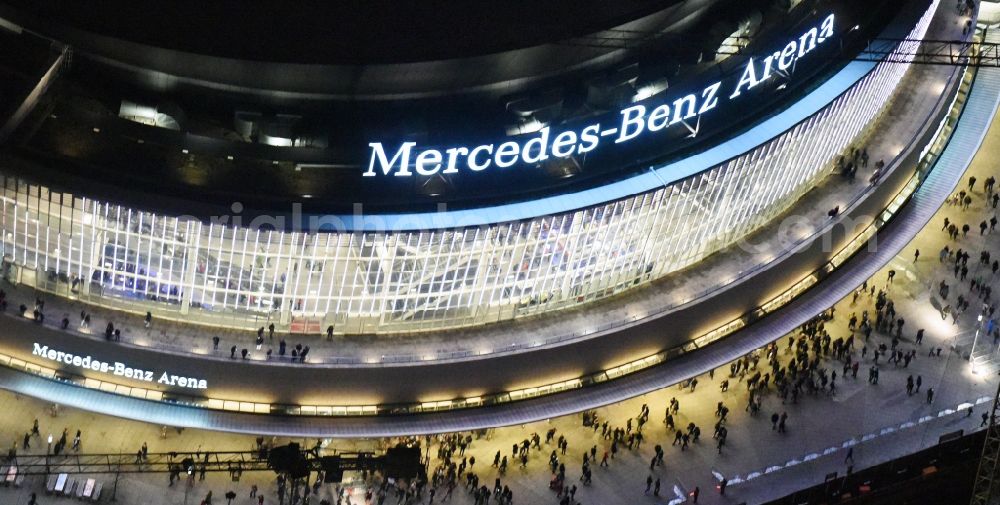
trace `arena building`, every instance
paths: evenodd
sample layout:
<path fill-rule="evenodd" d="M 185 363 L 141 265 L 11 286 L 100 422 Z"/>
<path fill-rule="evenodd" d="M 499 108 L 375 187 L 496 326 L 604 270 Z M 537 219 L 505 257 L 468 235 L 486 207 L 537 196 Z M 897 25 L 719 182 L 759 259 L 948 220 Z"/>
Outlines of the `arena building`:
<path fill-rule="evenodd" d="M 151 421 L 251 432 L 353 435 L 423 433 L 511 424 L 584 410 L 674 383 L 653 374 L 701 373 L 717 365 L 710 352 L 743 353 L 739 336 L 785 317 L 781 312 L 849 267 L 926 181 L 961 112 L 972 74 L 962 66 L 915 67 L 905 59 L 926 40 L 971 38 L 966 21 L 937 0 L 817 0 L 586 2 L 514 2 L 509 12 L 487 20 L 473 9 L 436 20 L 431 8 L 386 9 L 379 1 L 351 13 L 334 6 L 283 13 L 300 28 L 268 27 L 269 8 L 248 6 L 246 16 L 221 33 L 176 11 L 140 11 L 118 0 L 87 7 L 44 1 L 0 1 L 5 64 L 13 92 L 4 97 L 1 227 L 4 277 L 20 291 L 34 289 L 43 304 L 72 307 L 66 316 L 40 309 L 45 321 L 16 321 L 0 337 L 6 377 L 25 393 L 56 394 L 37 375 L 57 380 L 93 410 Z M 870 56 L 875 41 L 895 41 L 876 58 Z M 529 20 L 516 37 L 507 29 L 514 19 Z M 648 381 L 634 390 L 624 386 L 644 372 Z M 353 27 L 334 32 L 330 18 Z"/>

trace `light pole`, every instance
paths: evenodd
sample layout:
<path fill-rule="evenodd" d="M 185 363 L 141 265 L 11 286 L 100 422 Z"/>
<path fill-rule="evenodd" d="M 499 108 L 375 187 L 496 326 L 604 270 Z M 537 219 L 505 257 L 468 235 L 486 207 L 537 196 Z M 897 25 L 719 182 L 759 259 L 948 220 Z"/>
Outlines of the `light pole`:
<path fill-rule="evenodd" d="M 973 374 L 977 374 L 978 372 L 975 361 L 974 355 L 978 341 L 979 334 L 982 327 L 983 316 L 981 312 L 977 318 L 977 323 L 972 347 L 970 351 L 969 359 Z"/>
<path fill-rule="evenodd" d="M 122 446 L 120 446 L 119 451 L 115 473 L 115 479 L 114 483 L 113 492 L 111 499 L 112 503 L 117 501 L 117 491 L 121 468 L 123 455 L 122 452 Z"/>
<path fill-rule="evenodd" d="M 185 486 L 184 505 L 187 505 L 189 492 L 193 484 L 193 478 L 194 480 L 193 474 L 194 466 L 192 465 L 187 471 L 187 481 Z"/>
<path fill-rule="evenodd" d="M 46 475 L 50 474 L 49 458 L 51 453 L 52 447 L 53 437 L 51 433 L 50 433 L 47 438 L 48 445 L 47 450 L 46 457 L 45 462 L 46 460 Z"/>

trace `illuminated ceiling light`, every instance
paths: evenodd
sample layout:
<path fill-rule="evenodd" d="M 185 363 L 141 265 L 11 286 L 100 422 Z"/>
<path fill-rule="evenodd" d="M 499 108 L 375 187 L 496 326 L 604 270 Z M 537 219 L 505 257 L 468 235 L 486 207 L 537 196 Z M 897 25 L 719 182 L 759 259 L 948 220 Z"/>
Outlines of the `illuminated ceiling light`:
<path fill-rule="evenodd" d="M 669 87 L 666 79 L 662 79 L 642 86 L 638 87 L 632 99 L 632 102 L 639 102 L 651 97 L 664 91 Z"/>
<path fill-rule="evenodd" d="M 293 146 L 293 140 L 290 138 L 274 137 L 264 134 L 263 133 L 261 141 L 266 145 L 281 147 L 288 147 Z"/>
<path fill-rule="evenodd" d="M 540 131 L 545 125 L 541 122 L 536 119 L 534 119 L 524 124 L 521 129 L 522 133 L 534 133 Z"/>
<path fill-rule="evenodd" d="M 635 94 L 632 101 L 637 102 L 644 100 L 654 95 L 655 91 L 648 86 L 644 86 L 639 88 Z"/>
<path fill-rule="evenodd" d="M 508 135 L 517 135 L 535 133 L 546 127 L 544 123 L 536 119 L 532 119 L 528 121 L 508 128 L 506 131 Z"/>
<path fill-rule="evenodd" d="M 189 150 L 185 148 L 184 150 L 183 148 L 181 152 L 184 154 L 189 154 Z"/>
<path fill-rule="evenodd" d="M 100 131 L 101 131 L 99 127 L 95 127 L 91 130 L 95 133 L 100 133 Z"/>
<path fill-rule="evenodd" d="M 232 161 L 234 160 L 234 157 L 231 155 L 227 155 L 226 158 L 227 160 Z"/>

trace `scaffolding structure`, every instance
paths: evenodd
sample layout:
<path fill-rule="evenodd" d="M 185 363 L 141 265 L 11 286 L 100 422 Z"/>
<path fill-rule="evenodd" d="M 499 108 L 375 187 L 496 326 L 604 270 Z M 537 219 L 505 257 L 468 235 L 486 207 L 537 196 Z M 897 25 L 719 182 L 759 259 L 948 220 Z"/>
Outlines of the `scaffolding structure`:
<path fill-rule="evenodd" d="M 1000 456 L 1000 425 L 997 418 L 1000 407 L 1000 383 L 994 396 L 989 418 L 989 423 L 978 470 L 974 483 L 971 505 L 995 505 L 1000 503 Z"/>

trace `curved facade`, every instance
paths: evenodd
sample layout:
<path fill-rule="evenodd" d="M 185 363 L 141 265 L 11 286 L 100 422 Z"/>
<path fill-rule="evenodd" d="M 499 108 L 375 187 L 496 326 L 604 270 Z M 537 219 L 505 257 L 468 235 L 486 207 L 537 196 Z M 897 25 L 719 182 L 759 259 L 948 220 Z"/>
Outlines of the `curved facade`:
<path fill-rule="evenodd" d="M 98 304 L 192 321 L 256 328 L 273 320 L 292 332 L 320 332 L 330 323 L 340 333 L 432 331 L 542 314 L 622 292 L 632 295 L 586 309 L 597 321 L 610 304 L 633 302 L 645 295 L 628 290 L 685 268 L 777 221 L 783 212 L 807 209 L 812 230 L 764 257 L 755 257 L 735 276 L 721 275 L 704 298 L 670 289 L 670 279 L 650 287 L 660 304 L 620 325 L 591 327 L 583 337 L 550 342 L 537 339 L 534 322 L 575 318 L 577 311 L 483 330 L 498 333 L 510 330 L 536 338 L 530 348 L 501 346 L 448 356 L 419 353 L 379 359 L 365 349 L 352 361 L 324 355 L 301 365 L 261 356 L 241 360 L 209 351 L 203 334 L 176 346 L 161 331 L 162 341 L 147 330 L 144 338 L 104 344 L 99 336 L 20 318 L 3 336 L 2 365 L 85 387 L 156 401 L 280 416 L 400 416 L 434 411 L 472 409 L 476 427 L 511 403 L 549 394 L 546 405 L 565 400 L 569 390 L 587 388 L 588 406 L 611 402 L 603 382 L 632 385 L 640 373 L 673 369 L 695 358 L 719 359 L 719 353 L 738 354 L 740 341 L 827 288 L 809 289 L 833 276 L 900 208 L 926 173 L 925 155 L 946 141 L 947 103 L 965 78 L 957 68 L 931 73 L 922 68 L 905 78 L 906 63 L 863 64 L 848 83 L 759 140 L 716 146 L 731 154 L 686 172 L 671 166 L 651 167 L 649 177 L 661 177 L 663 187 L 613 195 L 570 212 L 535 213 L 523 220 L 493 220 L 480 227 L 439 227 L 423 231 L 295 233 L 268 231 L 267 223 L 213 224 L 54 191 L 12 175 L 2 175 L 0 225 L 5 274 L 32 287 Z M 845 183 L 816 185 L 829 173 L 836 156 L 866 143 L 889 164 L 851 200 Z M 94 371 L 60 359 L 57 353 L 195 379 L 197 386 Z M 921 19 L 902 25 L 911 38 L 923 38 L 939 1 Z M 914 82 L 928 83 L 930 92 L 912 101 Z M 453 350 L 469 332 L 444 335 Z M 842 215 L 826 220 L 825 209 L 840 203 Z M 916 126 L 870 133 L 890 123 Z M 237 345 L 247 345 L 253 338 L 233 332 Z M 10 166 L 0 172 L 32 178 Z M 532 419 L 546 417 L 537 409 L 527 414 Z M 563 413 L 582 408 L 563 403 Z"/>
<path fill-rule="evenodd" d="M 227 226 L 152 213 L 62 193 L 5 176 L 3 183 L 2 233 L 5 264 L 19 280 L 53 292 L 78 296 L 92 302 L 184 315 L 185 319 L 224 325 L 258 327 L 265 321 L 299 324 L 315 332 L 332 324 L 338 333 L 404 332 L 469 326 L 555 310 L 611 295 L 686 267 L 736 242 L 786 210 L 828 172 L 835 157 L 864 136 L 865 130 L 891 100 L 908 64 L 881 63 L 836 100 L 784 133 L 720 165 L 657 190 L 566 213 L 476 227 L 396 233 L 304 233 L 263 231 L 260 226 Z M 922 39 L 933 13 L 930 9 L 911 32 L 910 39 Z"/>

